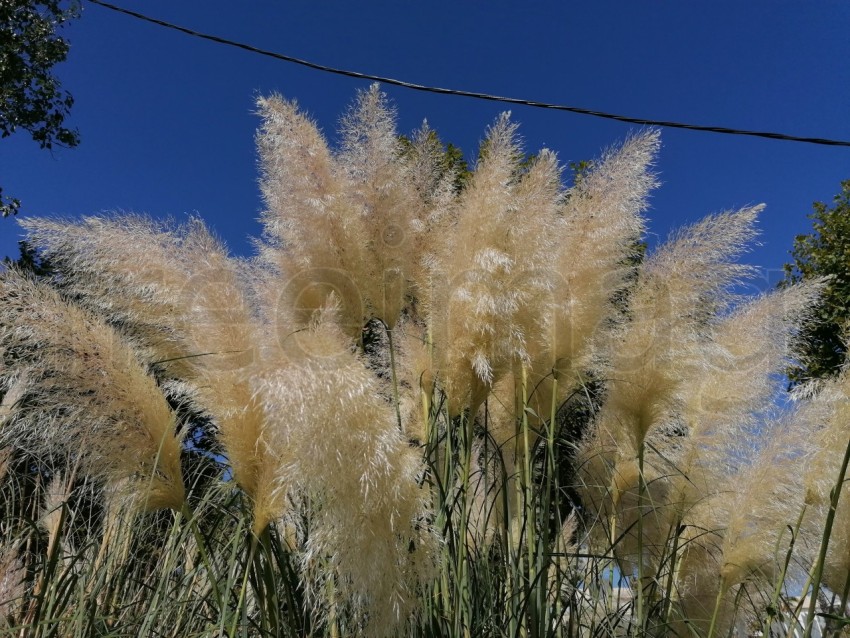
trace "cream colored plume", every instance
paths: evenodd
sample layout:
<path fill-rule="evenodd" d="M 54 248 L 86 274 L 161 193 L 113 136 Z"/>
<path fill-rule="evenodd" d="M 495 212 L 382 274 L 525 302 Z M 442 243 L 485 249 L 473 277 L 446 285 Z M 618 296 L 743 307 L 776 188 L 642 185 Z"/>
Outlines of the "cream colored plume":
<path fill-rule="evenodd" d="M 681 519 L 693 505 L 715 492 L 718 478 L 736 472 L 738 461 L 746 457 L 741 452 L 759 436 L 757 425 L 769 410 L 782 382 L 779 375 L 795 354 L 794 341 L 795 333 L 813 308 L 821 289 L 821 283 L 814 282 L 795 286 L 760 297 L 740 307 L 720 322 L 701 347 L 701 362 L 683 384 L 680 418 L 685 429 L 685 437 L 670 437 L 658 442 L 656 447 L 677 469 L 672 475 L 671 504 Z"/>
<path fill-rule="evenodd" d="M 0 404 L 0 430 L 13 417 L 16 408 L 24 396 L 27 386 L 27 374 L 25 370 L 19 373 L 17 378 L 9 376 L 8 368 L 0 360 L 0 390 L 4 391 Z"/>
<path fill-rule="evenodd" d="M 557 238 L 552 266 L 552 289 L 548 296 L 530 347 L 532 364 L 528 376 L 528 386 L 533 389 L 528 401 L 534 413 L 548 419 L 554 402 L 557 407 L 579 385 L 598 354 L 597 341 L 603 342 L 623 311 L 614 305 L 629 280 L 635 276 L 635 250 L 645 224 L 641 214 L 646 209 L 650 191 L 658 185 L 652 169 L 660 142 L 659 131 L 649 130 L 629 138 L 620 146 L 604 153 L 566 194 L 566 202 L 557 217 L 554 230 Z M 557 376 L 557 396 L 552 396 Z M 533 423 L 539 424 L 540 419 L 532 416 Z"/>
<path fill-rule="evenodd" d="M 823 286 L 817 281 L 765 295 L 739 308 L 720 323 L 703 351 L 703 365 L 685 384 L 682 416 L 686 430 L 684 438 L 672 439 L 657 448 L 677 466 L 672 478 L 670 525 L 685 523 L 684 552 L 679 586 L 683 593 L 682 603 L 695 620 L 701 616 L 705 627 L 719 589 L 726 593 L 720 607 L 718 631 L 731 622 L 736 587 L 747 580 L 749 599 L 758 601 L 759 590 L 766 600 L 778 580 L 791 540 L 789 528 L 805 509 L 800 466 L 812 444 L 808 425 L 797 419 L 764 423 L 781 379 L 777 377 L 794 354 L 794 334 L 810 313 Z M 786 578 L 790 582 L 803 578 L 801 572 L 813 544 L 805 525 L 798 535 Z M 742 614 L 754 614 L 762 611 L 744 606 Z"/>
<path fill-rule="evenodd" d="M 286 356 L 276 339 L 290 331 L 289 309 L 279 307 L 280 291 L 262 287 L 269 277 L 228 256 L 225 246 L 196 218 L 181 226 L 157 223 L 140 216 L 122 215 L 111 218 L 86 218 L 79 222 L 38 219 L 23 222 L 33 242 L 44 248 L 62 274 L 62 284 L 69 292 L 131 334 L 148 360 L 168 376 L 185 383 L 195 405 L 213 418 L 235 479 L 253 503 L 256 529 L 261 530 L 282 508 L 270 492 L 270 466 L 260 441 L 265 416 L 249 385 L 250 376 L 257 373 L 260 359 L 277 362 Z M 259 282 L 261 300 L 255 301 L 249 293 L 250 284 Z M 265 324 L 260 318 L 260 310 L 266 310 Z"/>
<path fill-rule="evenodd" d="M 605 382 L 604 400 L 589 433 L 580 444 L 577 456 L 580 478 L 586 498 L 604 519 L 616 513 L 624 493 L 638 488 L 637 458 L 647 439 L 663 446 L 667 429 L 675 426 L 683 407 L 688 388 L 686 380 L 699 376 L 706 339 L 717 322 L 717 314 L 725 309 L 731 301 L 729 287 L 748 270 L 733 262 L 754 233 L 753 226 L 759 207 L 710 217 L 676 235 L 641 265 L 636 283 L 630 294 L 626 320 L 606 338 L 601 359 L 606 365 L 596 372 Z M 657 467 L 658 477 L 672 476 L 678 471 L 666 461 L 654 460 L 650 451 L 645 468 Z M 656 506 L 667 493 L 667 486 L 657 485 L 653 497 Z M 663 516 L 654 524 L 664 534 Z"/>
<path fill-rule="evenodd" d="M 716 481 L 714 493 L 695 505 L 689 513 L 682 541 L 683 552 L 677 585 L 681 605 L 689 622 L 705 634 L 716 605 L 715 635 L 724 635 L 732 623 L 760 622 L 779 579 L 792 541 L 791 529 L 803 510 L 803 490 L 798 465 L 806 446 L 806 433 L 789 421 L 762 425 L 761 449 L 751 452 L 738 472 Z M 790 560 L 785 578 L 788 584 L 803 582 L 804 571 L 799 552 L 810 540 L 803 535 L 796 537 L 795 554 Z M 738 595 L 744 585 L 745 596 Z"/>
<path fill-rule="evenodd" d="M 275 96 L 258 101 L 264 123 L 257 136 L 263 175 L 261 183 L 267 209 L 264 213 L 265 239 L 260 248 L 264 259 L 278 268 L 283 279 L 283 293 L 290 299 L 300 323 L 307 324 L 313 312 L 323 307 L 331 293 L 340 302 L 340 318 L 350 336 L 357 338 L 369 317 L 378 318 L 392 329 L 410 296 L 411 279 L 418 262 L 414 240 L 424 203 L 408 169 L 395 128 L 395 116 L 376 84 L 369 89 L 359 94 L 356 104 L 342 121 L 342 149 L 334 155 L 316 126 L 292 103 Z"/>
<path fill-rule="evenodd" d="M 48 545 L 46 555 L 52 556 L 56 544 L 59 540 L 65 515 L 64 510 L 71 493 L 73 479 L 68 480 L 60 473 L 56 473 L 48 485 L 45 495 L 40 517 L 38 521 L 39 525 L 48 534 Z"/>
<path fill-rule="evenodd" d="M 12 459 L 12 449 L 9 445 L 5 447 L 0 447 L 0 484 L 5 478 L 9 471 Z"/>
<path fill-rule="evenodd" d="M 26 571 L 24 563 L 18 555 L 17 549 L 11 546 L 0 547 L 0 629 L 12 629 L 16 626 L 15 619 L 22 606 L 26 588 Z"/>
<path fill-rule="evenodd" d="M 606 152 L 576 184 L 567 194 L 567 200 L 557 224 L 558 241 L 556 247 L 554 268 L 555 276 L 550 306 L 544 316 L 541 328 L 538 359 L 540 366 L 555 369 L 565 378 L 566 392 L 573 385 L 575 375 L 586 369 L 590 363 L 592 341 L 615 311 L 612 306 L 615 296 L 624 286 L 628 277 L 634 272 L 633 260 L 636 243 L 642 234 L 644 223 L 641 213 L 646 209 L 650 191 L 658 185 L 652 168 L 660 142 L 659 132 L 651 130 L 629 138 L 621 147 Z"/>
<path fill-rule="evenodd" d="M 48 257 L 60 276 L 58 280 L 67 295 L 103 317 L 136 340 L 138 345 L 149 350 L 147 358 L 160 363 L 167 374 L 180 378 L 189 373 L 192 361 L 184 357 L 190 349 L 183 340 L 190 323 L 185 306 L 186 296 L 192 294 L 189 284 L 190 276 L 184 269 L 179 256 L 181 247 L 180 232 L 171 224 L 157 222 L 140 215 L 123 214 L 111 216 L 95 216 L 74 220 L 32 218 L 20 220 L 20 224 L 27 232 L 28 240 Z"/>
<path fill-rule="evenodd" d="M 367 259 L 360 270 L 353 272 L 364 294 L 369 316 L 378 318 L 390 328 L 394 327 L 411 293 L 412 277 L 420 260 L 415 239 L 421 227 L 417 223 L 427 213 L 422 191 L 415 187 L 408 156 L 403 152 L 395 126 L 396 115 L 376 83 L 367 91 L 360 92 L 356 104 L 342 120 L 342 145 L 336 159 L 349 180 L 349 198 L 352 206 L 362 211 L 361 216 L 366 238 Z"/>
<path fill-rule="evenodd" d="M 804 493 L 801 474 L 798 470 L 799 462 L 807 447 L 806 432 L 797 429 L 795 422 L 779 422 L 772 428 L 764 424 L 763 445 L 751 462 L 729 480 L 726 493 L 718 496 L 728 503 L 729 518 L 723 531 L 722 556 L 720 571 L 723 587 L 729 588 L 748 579 L 763 588 L 772 587 L 782 568 L 791 540 L 789 528 L 798 518 L 804 507 Z M 801 547 L 805 543 L 799 538 Z"/>
<path fill-rule="evenodd" d="M 516 364 L 529 362 L 528 343 L 541 317 L 542 303 L 551 287 L 551 248 L 554 240 L 552 230 L 561 196 L 560 169 L 553 153 L 543 150 L 524 174 L 519 165 L 522 155 L 516 135 L 516 126 L 504 115 L 491 127 L 483 147 L 482 158 L 466 188 L 435 231 L 429 290 L 425 295 L 438 380 L 448 398 L 450 412 L 455 414 L 467 407 L 477 408 L 495 381 Z"/>
<path fill-rule="evenodd" d="M 25 368 L 27 403 L 18 408 L 11 427 L 4 428 L 3 438 L 11 436 L 21 445 L 33 445 L 44 453 L 66 453 L 80 460 L 83 470 L 113 485 L 128 482 L 126 495 L 144 509 L 181 508 L 185 496 L 180 467 L 180 444 L 174 417 L 161 391 L 136 358 L 135 352 L 109 327 L 89 313 L 64 301 L 56 291 L 9 268 L 0 277 L 0 353 L 14 375 L 17 364 Z"/>
<path fill-rule="evenodd" d="M 419 484 L 424 469 L 420 455 L 399 431 L 392 407 L 380 395 L 377 380 L 356 356 L 339 345 L 346 342 L 327 313 L 301 335 L 312 354 L 302 362 L 271 372 L 255 386 L 272 424 L 264 432 L 264 444 L 278 462 L 277 489 L 294 502 L 306 508 L 301 514 L 310 524 L 301 556 L 312 606 L 318 613 L 325 606 L 323 580 L 333 577 L 338 605 L 368 624 L 363 632 L 365 636 L 397 636 L 415 609 L 420 590 L 431 576 L 436 542 L 427 520 L 428 490 Z"/>
<path fill-rule="evenodd" d="M 249 293 L 249 285 L 264 281 L 254 269 L 229 257 L 225 248 L 199 220 L 194 220 L 184 237 L 180 254 L 188 280 L 183 304 L 188 320 L 184 338 L 190 371 L 186 379 L 190 385 L 192 398 L 198 407 L 213 417 L 216 427 L 216 435 L 223 447 L 234 478 L 251 502 L 254 516 L 253 529 L 258 533 L 283 512 L 284 506 L 273 493 L 272 484 L 274 467 L 272 459 L 268 458 L 262 440 L 266 419 L 264 407 L 257 401 L 249 380 L 268 365 L 283 365 L 287 356 L 278 342 L 279 336 L 288 332 L 291 325 L 288 312 L 277 307 L 268 308 L 269 298 L 255 300 Z M 257 294 L 273 295 L 273 291 L 260 289 Z"/>
<path fill-rule="evenodd" d="M 812 444 L 812 451 L 804 463 L 804 479 L 806 500 L 810 508 L 806 528 L 815 534 L 822 535 L 830 505 L 831 493 L 837 484 L 844 455 L 849 444 L 848 425 L 850 421 L 850 375 L 846 366 L 837 377 L 819 384 L 814 394 L 802 403 L 795 416 L 795 423 L 807 430 Z M 841 490 L 830 536 L 823 572 L 823 581 L 833 592 L 843 592 L 850 577 L 850 495 L 845 477 L 845 482 Z M 818 553 L 815 548 L 809 556 L 813 564 Z"/>
<path fill-rule="evenodd" d="M 699 338 L 694 345 L 695 360 L 688 375 L 682 380 L 679 406 L 669 426 L 654 430 L 650 440 L 652 444 L 645 452 L 647 471 L 646 478 L 653 522 L 644 528 L 643 546 L 664 546 L 679 525 L 692 523 L 692 511 L 699 512 L 698 505 L 723 491 L 764 435 L 757 426 L 764 419 L 781 384 L 779 375 L 793 354 L 793 335 L 812 307 L 820 291 L 820 283 L 795 286 L 760 297 L 738 308 Z M 635 504 L 639 485 L 636 470 L 629 480 L 622 480 L 627 471 L 620 468 L 613 480 L 615 496 L 625 508 L 625 493 Z M 623 466 L 628 466 L 629 459 L 620 459 Z M 624 520 L 619 527 L 631 525 Z"/>
<path fill-rule="evenodd" d="M 600 372 L 606 383 L 606 397 L 597 421 L 597 428 L 610 430 L 626 453 L 634 458 L 653 428 L 660 426 L 681 404 L 684 379 L 692 373 L 700 360 L 699 340 L 731 300 L 730 287 L 750 271 L 747 267 L 734 262 L 754 234 L 754 223 L 761 206 L 710 217 L 681 232 L 644 262 L 628 305 L 629 320 L 609 339 L 604 355 L 608 365 Z"/>
<path fill-rule="evenodd" d="M 434 131 L 424 122 L 421 128 L 417 130 L 403 153 L 407 162 L 411 184 L 418 194 L 423 206 L 416 209 L 413 221 L 412 248 L 416 259 L 413 265 L 412 290 L 414 302 L 407 310 L 408 314 L 424 322 L 427 316 L 427 309 L 432 307 L 431 295 L 438 292 L 435 286 L 444 279 L 435 270 L 435 252 L 445 240 L 443 233 L 450 228 L 456 212 L 458 201 L 457 169 L 448 162 L 445 148 Z"/>
<path fill-rule="evenodd" d="M 196 218 L 181 226 L 151 220 L 143 216 L 124 214 L 111 217 L 88 217 L 78 221 L 43 219 L 28 219 L 21 222 L 33 244 L 39 246 L 52 261 L 60 275 L 58 282 L 67 294 L 103 316 L 144 348 L 151 363 L 164 368 L 166 375 L 182 380 L 192 380 L 200 369 L 238 369 L 254 360 L 254 321 L 245 290 L 247 278 L 240 263 L 228 257 L 226 249 L 209 231 L 201 220 Z"/>
<path fill-rule="evenodd" d="M 428 444 L 431 434 L 429 427 L 431 404 L 434 394 L 435 375 L 425 327 L 406 320 L 398 326 L 395 332 L 395 345 L 397 349 L 396 361 L 399 384 L 400 406 L 405 433 L 411 441 Z"/>
<path fill-rule="evenodd" d="M 295 319 L 302 324 L 309 322 L 312 313 L 322 307 L 330 294 L 336 295 L 341 302 L 343 320 L 349 333 L 358 337 L 366 313 L 363 299 L 352 271 L 352 265 L 364 262 L 363 247 L 366 241 L 358 213 L 349 209 L 346 200 L 346 180 L 335 163 L 326 141 L 314 123 L 301 113 L 295 103 L 272 96 L 258 102 L 263 121 L 257 139 L 262 171 L 261 186 L 267 209 L 263 214 L 264 240 L 260 246 L 262 258 L 279 271 L 281 290 L 295 313 Z"/>

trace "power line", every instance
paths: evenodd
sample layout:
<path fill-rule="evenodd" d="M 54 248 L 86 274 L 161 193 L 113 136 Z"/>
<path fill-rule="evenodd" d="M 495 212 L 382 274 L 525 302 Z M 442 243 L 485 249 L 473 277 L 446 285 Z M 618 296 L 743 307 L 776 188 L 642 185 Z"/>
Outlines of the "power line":
<path fill-rule="evenodd" d="M 163 27 L 192 36 L 320 71 L 353 78 L 371 80 L 386 84 L 424 92 L 446 95 L 460 96 L 503 103 L 568 112 L 635 124 L 700 131 L 732 135 L 740 135 L 821 145 L 850 147 L 850 141 L 811 137 L 804 137 L 774 132 L 745 130 L 716 126 L 700 125 L 678 122 L 638 118 L 577 107 L 495 95 L 477 92 L 428 86 L 391 78 L 332 67 L 256 47 L 217 36 L 203 33 L 158 19 L 99 0 L 87 0 L 93 4 Z"/>

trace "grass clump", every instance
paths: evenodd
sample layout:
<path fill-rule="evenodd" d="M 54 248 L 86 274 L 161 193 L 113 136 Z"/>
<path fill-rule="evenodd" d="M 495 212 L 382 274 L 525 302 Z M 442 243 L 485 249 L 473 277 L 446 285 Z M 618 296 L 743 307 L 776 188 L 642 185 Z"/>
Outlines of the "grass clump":
<path fill-rule="evenodd" d="M 850 569 L 847 558 L 849 508 L 840 491 L 847 464 L 848 375 L 798 391 L 796 410 L 782 415 L 773 404 L 800 330 L 823 285 L 815 281 L 749 300 L 735 294 L 750 269 L 737 261 L 755 235 L 759 206 L 715 215 L 683 230 L 645 257 L 640 247 L 660 135 L 645 130 L 606 152 L 566 188 L 556 155 L 546 149 L 526 161 L 516 125 L 504 114 L 489 128 L 476 167 L 460 179 L 432 130 L 401 138 L 387 97 L 374 87 L 360 94 L 342 122 L 340 143 L 334 148 L 295 103 L 273 96 L 259 100 L 264 232 L 255 259 L 235 260 L 198 218 L 179 225 L 126 215 L 21 222 L 56 274 L 39 280 L 11 268 L 0 274 L 0 505 L 0 633 L 28 635 L 544 637 L 742 635 L 754 632 L 812 631 L 815 622 L 793 606 L 808 592 L 837 599 L 830 622 L 845 623 Z"/>

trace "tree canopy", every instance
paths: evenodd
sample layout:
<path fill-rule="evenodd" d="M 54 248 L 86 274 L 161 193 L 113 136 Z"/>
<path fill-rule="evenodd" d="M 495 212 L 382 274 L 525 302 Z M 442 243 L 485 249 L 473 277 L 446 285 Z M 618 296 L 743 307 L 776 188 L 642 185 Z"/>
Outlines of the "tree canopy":
<path fill-rule="evenodd" d="M 50 149 L 55 146 L 72 147 L 79 143 L 78 131 L 65 127 L 65 120 L 73 104 L 73 97 L 63 89 L 53 73 L 53 67 L 66 59 L 70 44 L 56 33 L 65 22 L 79 14 L 78 2 L 15 0 L 0 0 L 0 137 L 8 137 L 20 129 L 26 130 L 41 148 Z M 6 216 L 16 213 L 20 206 L 18 199 L 4 195 L 0 186 L 0 214 Z"/>
<path fill-rule="evenodd" d="M 815 202 L 810 217 L 813 221 L 813 229 L 811 233 L 796 236 L 792 253 L 794 261 L 785 265 L 784 285 L 820 277 L 828 277 L 823 294 L 811 322 L 802 329 L 802 362 L 790 370 L 789 375 L 793 386 L 806 380 L 835 376 L 839 372 L 847 351 L 847 330 L 850 317 L 850 179 L 842 182 L 840 192 L 834 197 L 832 207 L 823 202 Z"/>

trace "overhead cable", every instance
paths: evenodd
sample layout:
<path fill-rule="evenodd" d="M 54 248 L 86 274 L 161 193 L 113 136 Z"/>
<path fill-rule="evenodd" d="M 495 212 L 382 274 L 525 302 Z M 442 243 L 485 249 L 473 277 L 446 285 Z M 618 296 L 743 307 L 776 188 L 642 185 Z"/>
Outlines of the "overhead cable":
<path fill-rule="evenodd" d="M 586 115 L 628 123 L 732 135 L 740 135 L 795 142 L 832 146 L 850 147 L 850 141 L 813 137 L 806 137 L 774 132 L 746 130 L 719 126 L 702 125 L 627 116 L 578 107 L 469 91 L 428 86 L 387 77 L 332 67 L 260 48 L 221 37 L 200 32 L 155 18 L 100 0 L 87 0 L 93 4 L 166 28 L 192 36 L 279 60 L 296 64 L 320 71 L 353 78 L 369 80 L 418 91 L 446 95 L 460 96 L 509 104 L 569 112 L 582 115 Z"/>

